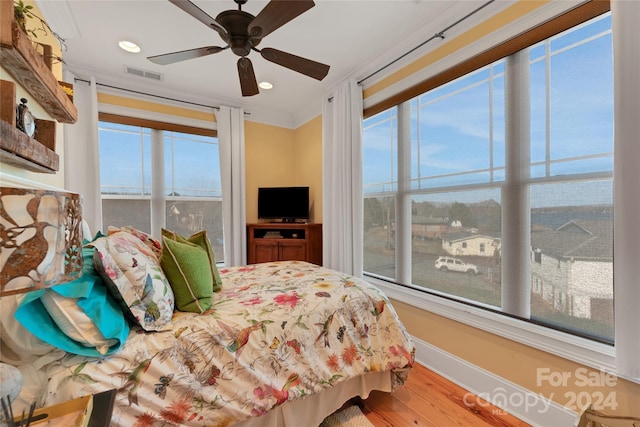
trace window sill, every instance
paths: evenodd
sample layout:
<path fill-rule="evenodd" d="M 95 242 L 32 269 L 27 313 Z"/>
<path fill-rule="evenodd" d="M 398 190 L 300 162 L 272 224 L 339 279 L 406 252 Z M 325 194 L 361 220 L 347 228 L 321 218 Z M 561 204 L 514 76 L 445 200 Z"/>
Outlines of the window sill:
<path fill-rule="evenodd" d="M 505 316 L 475 307 L 421 292 L 417 290 L 393 284 L 367 275 L 366 280 L 380 288 L 388 297 L 409 305 L 468 325 L 529 346 L 584 365 L 599 370 L 615 373 L 615 347 L 587 339 L 526 322 L 521 320 Z"/>

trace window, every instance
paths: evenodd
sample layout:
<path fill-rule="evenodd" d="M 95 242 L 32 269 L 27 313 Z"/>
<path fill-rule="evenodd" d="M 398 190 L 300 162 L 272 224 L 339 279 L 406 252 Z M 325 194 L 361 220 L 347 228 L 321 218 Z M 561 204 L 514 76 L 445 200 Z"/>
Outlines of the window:
<path fill-rule="evenodd" d="M 542 263 L 542 253 L 540 249 L 538 248 L 537 248 L 533 251 L 534 257 L 534 262 L 540 264 Z"/>
<path fill-rule="evenodd" d="M 205 229 L 212 244 L 217 261 L 223 261 L 222 202 L 218 145 L 216 137 L 153 128 L 154 121 L 141 125 L 99 121 L 101 191 L 103 214 L 103 227 L 131 225 L 141 230 L 155 235 L 163 227 L 187 236 Z"/>
<path fill-rule="evenodd" d="M 100 122 L 99 127 L 100 155 L 100 177 L 103 212 L 103 227 L 131 225 L 146 232 L 151 232 L 151 212 L 150 208 L 151 190 L 151 130 L 138 127 L 114 123 Z"/>
<path fill-rule="evenodd" d="M 605 14 L 541 41 L 365 119 L 363 126 L 365 208 L 375 206 L 365 219 L 364 268 L 369 275 L 431 294 L 440 295 L 606 343 L 613 343 L 613 63 L 610 14 Z M 444 256 L 456 257 L 457 262 L 474 267 L 476 274 L 465 275 L 437 267 Z M 508 83 L 514 79 L 528 81 L 528 90 L 511 90 Z"/>

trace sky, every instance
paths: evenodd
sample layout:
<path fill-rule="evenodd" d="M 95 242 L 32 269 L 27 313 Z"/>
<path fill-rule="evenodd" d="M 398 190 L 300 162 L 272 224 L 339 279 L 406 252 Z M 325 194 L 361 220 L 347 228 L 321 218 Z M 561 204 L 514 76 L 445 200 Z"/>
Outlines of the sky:
<path fill-rule="evenodd" d="M 151 187 L 151 134 L 149 130 L 134 126 L 100 122 L 100 133 L 101 184 L 104 192 L 114 188 L 126 193 L 140 195 L 143 191 L 149 194 Z M 181 195 L 221 197 L 221 183 L 219 167 L 219 156 L 217 138 L 183 134 L 165 131 L 164 145 L 165 171 L 165 186 L 166 194 L 177 193 Z"/>
<path fill-rule="evenodd" d="M 606 15 L 530 48 L 531 179 L 575 174 L 613 172 L 613 77 L 611 27 L 610 17 Z M 504 60 L 498 62 L 413 99 L 411 111 L 412 158 L 411 169 L 414 189 L 442 186 L 500 183 L 504 178 L 505 143 Z M 365 191 L 387 191 L 396 174 L 396 128 L 395 111 L 388 110 L 366 120 L 364 126 L 364 173 Z M 541 206 L 556 203 L 612 203 L 612 186 L 610 181 L 600 182 L 589 181 L 569 184 L 561 191 L 556 187 L 550 196 L 535 196 L 550 190 L 551 186 L 534 186 L 532 204 Z M 484 196 L 479 192 L 466 192 L 458 196 L 471 200 Z M 450 194 L 429 197 L 429 200 L 451 198 Z M 375 183 L 388 183 L 380 187 Z"/>
<path fill-rule="evenodd" d="M 583 25 L 530 48 L 531 160 L 531 178 L 591 172 L 611 172 L 613 159 L 613 86 L 610 20 L 608 16 Z M 501 183 L 504 179 L 505 145 L 504 59 L 411 100 L 412 169 L 413 189 L 440 186 Z M 104 191 L 115 189 L 131 194 L 149 193 L 151 182 L 151 131 L 132 126 L 101 122 L 100 140 L 101 176 Z M 221 197 L 221 192 L 217 139 L 175 133 L 175 138 L 165 137 L 165 186 L 167 194 Z M 388 110 L 364 121 L 364 174 L 365 190 L 390 190 L 390 184 L 370 187 L 375 183 L 394 183 L 397 166 L 395 110 Z M 600 182 L 589 181 L 570 184 L 549 193 L 550 186 L 533 186 L 532 206 L 557 203 L 611 203 L 611 181 Z M 479 201 L 499 195 L 494 188 L 486 191 L 467 191 L 457 194 L 458 201 Z M 430 195 L 429 200 L 448 201 L 453 196 L 449 193 Z M 547 102 L 550 119 L 547 123 Z M 551 83 L 547 89 L 547 78 Z"/>

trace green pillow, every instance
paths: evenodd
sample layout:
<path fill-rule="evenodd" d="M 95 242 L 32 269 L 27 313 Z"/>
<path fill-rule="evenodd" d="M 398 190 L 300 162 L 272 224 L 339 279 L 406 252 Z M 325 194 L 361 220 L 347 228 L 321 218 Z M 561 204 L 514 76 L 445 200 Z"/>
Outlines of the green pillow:
<path fill-rule="evenodd" d="M 214 280 L 207 251 L 194 243 L 183 241 L 175 241 L 163 235 L 162 239 L 163 244 L 160 263 L 174 293 L 176 308 L 181 311 L 203 313 L 211 307 L 213 291 L 212 284 Z"/>
<path fill-rule="evenodd" d="M 216 264 L 213 248 L 206 234 L 206 230 L 202 230 L 194 234 L 187 238 L 183 237 L 172 231 L 164 229 L 162 229 L 162 236 L 178 242 L 186 243 L 186 242 L 195 244 L 205 250 L 208 254 L 210 267 L 214 278 L 212 288 L 213 292 L 217 292 L 221 290 L 222 286 L 222 282 Z"/>

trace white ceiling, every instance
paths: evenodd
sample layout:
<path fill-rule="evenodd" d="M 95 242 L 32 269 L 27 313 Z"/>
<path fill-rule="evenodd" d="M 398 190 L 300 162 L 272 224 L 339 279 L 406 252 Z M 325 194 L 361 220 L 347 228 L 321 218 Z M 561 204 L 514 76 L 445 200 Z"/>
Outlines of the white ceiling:
<path fill-rule="evenodd" d="M 480 0 L 317 0 L 314 7 L 264 38 L 260 47 L 272 47 L 330 65 L 329 75 L 321 82 L 264 60 L 256 51 L 250 55 L 258 81 L 267 80 L 274 84 L 274 89 L 249 97 L 241 97 L 236 65 L 238 57 L 229 50 L 204 57 L 164 66 L 151 63 L 146 57 L 176 51 L 212 45 L 224 45 L 217 33 L 166 0 L 37 0 L 47 23 L 65 40 L 66 48 L 62 55 L 68 69 L 84 79 L 94 75 L 98 83 L 210 106 L 227 105 L 243 107 L 256 116 L 268 111 L 276 125 L 296 127 L 321 112 L 321 98 L 345 78 L 352 77 L 359 80 L 402 55 L 485 3 Z M 511 2 L 499 0 L 445 33 L 449 38 L 466 30 Z M 238 7 L 232 0 L 192 0 L 213 18 L 222 11 Z M 164 74 L 160 82 L 124 73 L 125 66 Z M 116 44 L 123 39 L 135 42 L 143 48 L 141 53 L 133 54 L 122 51 Z M 249 0 L 242 10 L 255 15 L 268 3 L 263 0 Z M 428 43 L 411 56 L 422 54 L 443 42 L 438 39 Z M 394 66 L 399 66 L 410 61 L 408 56 Z M 377 77 L 367 80 L 367 84 L 374 82 Z"/>

